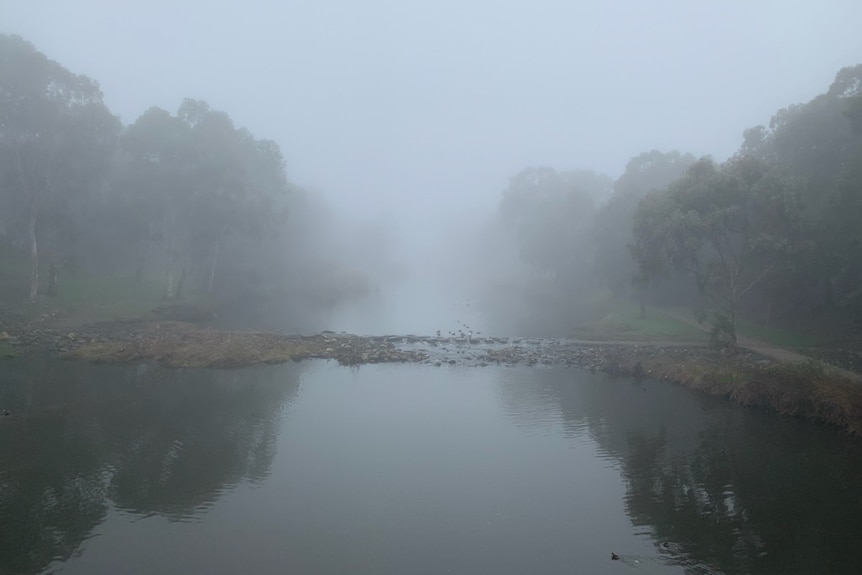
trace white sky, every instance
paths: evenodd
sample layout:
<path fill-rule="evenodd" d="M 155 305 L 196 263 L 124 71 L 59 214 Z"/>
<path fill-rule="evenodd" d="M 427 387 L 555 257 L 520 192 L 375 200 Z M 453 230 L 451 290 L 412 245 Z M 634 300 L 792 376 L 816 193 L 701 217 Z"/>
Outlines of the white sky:
<path fill-rule="evenodd" d="M 0 32 L 19 34 L 66 67 L 100 81 L 110 107 L 128 123 L 153 104 L 175 111 L 184 96 L 205 99 L 259 136 L 277 140 L 285 153 L 292 180 L 323 190 L 336 206 L 364 216 L 388 212 L 409 228 L 436 214 L 492 205 L 511 175 L 529 165 L 550 165 L 560 169 L 591 168 L 617 176 L 628 158 L 648 149 L 678 150 L 724 158 L 738 148 L 744 128 L 767 121 L 779 107 L 807 100 L 826 89 L 839 68 L 862 62 L 862 1 L 727 1 L 663 0 L 584 2 L 573 0 L 449 0 L 265 1 L 0 0 Z"/>

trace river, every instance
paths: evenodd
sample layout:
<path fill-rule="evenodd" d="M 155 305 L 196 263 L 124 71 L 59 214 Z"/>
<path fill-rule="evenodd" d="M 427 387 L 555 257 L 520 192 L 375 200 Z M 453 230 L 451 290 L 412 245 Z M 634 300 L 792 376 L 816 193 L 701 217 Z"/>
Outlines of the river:
<path fill-rule="evenodd" d="M 109 366 L 19 359 L 3 362 L 0 407 L 13 413 L 0 419 L 0 574 L 287 573 L 350 574 L 457 573 L 532 574 L 583 573 L 858 573 L 862 558 L 862 446 L 833 430 L 761 413 L 661 382 L 616 379 L 566 367 L 480 368 L 378 365 L 351 370 L 322 361 L 229 371 L 173 370 L 149 365 Z"/>

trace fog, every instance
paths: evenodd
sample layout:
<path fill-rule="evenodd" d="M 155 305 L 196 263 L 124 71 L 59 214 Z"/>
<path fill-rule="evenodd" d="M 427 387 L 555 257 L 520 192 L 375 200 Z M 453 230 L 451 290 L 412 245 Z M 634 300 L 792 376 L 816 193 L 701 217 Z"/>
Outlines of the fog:
<path fill-rule="evenodd" d="M 808 101 L 827 89 L 839 69 L 862 62 L 858 31 L 862 8 L 858 2 L 633 2 L 496 1 L 418 3 L 389 1 L 197 2 L 1 1 L 0 33 L 19 35 L 66 68 L 100 82 L 105 104 L 128 127 L 154 105 L 173 113 L 185 98 L 202 99 L 262 140 L 275 140 L 283 154 L 287 179 L 314 200 L 311 212 L 292 207 L 284 235 L 267 247 L 273 254 L 294 253 L 289 264 L 273 260 L 268 267 L 291 266 L 290 275 L 311 278 L 303 289 L 315 292 L 359 274 L 367 307 L 333 296 L 325 320 L 298 321 L 304 303 L 276 315 L 261 304 L 254 322 L 287 329 L 329 328 L 368 332 L 455 330 L 456 320 L 493 331 L 561 335 L 596 309 L 592 250 L 564 247 L 549 266 L 523 259 L 525 237 L 512 230 L 545 228 L 547 213 L 531 222 L 501 216 L 501 201 L 522 169 L 549 167 L 563 175 L 573 170 L 590 170 L 610 184 L 574 211 L 585 216 L 582 229 L 568 221 L 559 224 L 560 234 L 536 249 L 547 255 L 553 247 L 587 245 L 587 225 L 608 201 L 631 159 L 651 150 L 712 157 L 719 164 L 740 150 L 745 129 L 765 123 L 782 107 Z M 622 250 L 631 231 L 630 218 L 619 225 Z M 484 321 L 463 311 L 469 301 L 484 311 Z M 529 278 L 556 281 L 567 276 L 565 286 L 548 287 Z M 314 273 L 326 261 L 339 272 Z M 566 185 L 583 192 L 585 184 L 569 179 Z"/>
<path fill-rule="evenodd" d="M 862 293 L 862 2 L 635 0 L 586 3 L 572 0 L 352 0 L 222 1 L 0 0 L 0 522 L 0 573 L 286 572 L 379 573 L 413 571 L 492 573 L 612 573 L 624 564 L 647 571 L 699 573 L 855 572 L 862 524 L 858 438 L 862 431 Z"/>

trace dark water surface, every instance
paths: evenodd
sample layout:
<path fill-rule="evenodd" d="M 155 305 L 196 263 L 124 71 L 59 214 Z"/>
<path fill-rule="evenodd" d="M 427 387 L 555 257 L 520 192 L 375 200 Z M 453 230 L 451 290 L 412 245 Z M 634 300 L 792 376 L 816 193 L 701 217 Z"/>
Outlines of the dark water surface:
<path fill-rule="evenodd" d="M 459 574 L 660 573 L 860 573 L 862 566 L 862 450 L 859 443 L 827 429 L 759 413 L 658 382 L 637 383 L 565 368 L 435 368 L 411 365 L 366 366 L 354 371 L 319 362 L 230 371 L 191 371 L 14 360 L 0 364 L 0 406 L 14 413 L 0 420 L 0 573 L 128 574 L 159 573 Z M 610 561 L 613 550 L 623 561 Z"/>

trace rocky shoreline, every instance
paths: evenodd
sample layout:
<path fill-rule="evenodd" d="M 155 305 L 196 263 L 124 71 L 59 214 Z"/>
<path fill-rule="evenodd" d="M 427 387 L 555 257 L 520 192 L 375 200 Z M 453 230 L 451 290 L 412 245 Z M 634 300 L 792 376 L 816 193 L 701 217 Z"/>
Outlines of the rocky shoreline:
<path fill-rule="evenodd" d="M 777 361 L 748 350 L 739 350 L 733 354 L 722 354 L 698 344 L 630 342 L 589 342 L 566 339 L 393 336 L 365 336 L 328 332 L 311 335 L 294 335 L 249 331 L 226 331 L 175 321 L 146 321 L 97 323 L 65 328 L 38 319 L 25 325 L 0 324 L 0 345 L 18 355 L 117 363 L 122 362 L 154 361 L 169 366 L 188 368 L 233 368 L 314 359 L 332 360 L 347 366 L 382 363 L 410 363 L 435 367 L 536 366 L 565 366 L 622 376 L 653 378 L 671 382 L 713 395 L 722 396 L 741 404 L 838 426 L 852 435 L 862 435 L 862 385 L 858 378 L 819 362 L 798 363 Z"/>
<path fill-rule="evenodd" d="M 412 335 L 364 336 L 326 331 L 311 335 L 289 335 L 271 332 L 218 330 L 184 322 L 160 321 L 109 322 L 85 324 L 70 328 L 52 326 L 50 322 L 36 320 L 0 332 L 0 340 L 21 356 L 33 355 L 106 362 L 155 361 L 171 366 L 221 368 L 306 359 L 332 359 L 343 365 L 402 362 L 442 366 L 484 367 L 490 365 L 516 366 L 559 365 L 624 374 L 635 370 L 630 360 L 647 361 L 661 357 L 679 359 L 701 360 L 713 354 L 704 346 L 695 344 L 619 342 L 591 342 L 554 338 L 503 338 L 429 337 Z M 749 361 L 767 365 L 769 360 L 743 350 L 737 359 L 743 356 Z"/>

